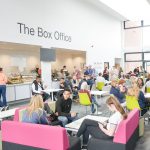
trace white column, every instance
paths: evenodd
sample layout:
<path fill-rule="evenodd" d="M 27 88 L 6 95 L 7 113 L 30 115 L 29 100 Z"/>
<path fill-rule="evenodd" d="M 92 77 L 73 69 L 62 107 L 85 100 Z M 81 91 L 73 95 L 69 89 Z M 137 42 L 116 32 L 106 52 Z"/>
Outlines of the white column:
<path fill-rule="evenodd" d="M 51 62 L 47 62 L 41 61 L 41 67 L 42 75 L 42 79 L 43 85 L 47 85 L 48 87 L 46 88 L 51 88 L 51 82 L 52 84 L 51 75 Z"/>

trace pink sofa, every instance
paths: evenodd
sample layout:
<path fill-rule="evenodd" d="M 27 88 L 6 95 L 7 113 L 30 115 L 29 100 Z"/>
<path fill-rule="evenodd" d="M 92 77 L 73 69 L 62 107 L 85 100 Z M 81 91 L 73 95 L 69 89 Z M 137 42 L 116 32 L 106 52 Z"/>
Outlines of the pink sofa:
<path fill-rule="evenodd" d="M 35 124 L 19 122 L 20 118 L 19 117 L 21 110 L 23 110 L 23 108 L 16 110 L 14 118 L 14 121 L 3 121 L 1 126 L 2 134 L 2 146 L 3 150 L 50 150 L 81 150 L 81 142 L 79 138 L 67 136 L 67 134 L 66 129 L 58 126 L 54 126 Z"/>
<path fill-rule="evenodd" d="M 111 147 L 111 150 L 134 150 L 134 148 L 139 137 L 139 127 L 138 129 L 139 121 L 139 110 L 137 109 L 135 109 L 129 113 L 127 119 L 122 121 L 121 122 L 118 127 L 114 137 L 112 141 L 112 139 L 108 140 L 99 139 L 91 138 L 89 141 L 88 146 L 88 150 L 99 150 L 99 148 L 100 146 L 102 150 L 110 150 Z"/>

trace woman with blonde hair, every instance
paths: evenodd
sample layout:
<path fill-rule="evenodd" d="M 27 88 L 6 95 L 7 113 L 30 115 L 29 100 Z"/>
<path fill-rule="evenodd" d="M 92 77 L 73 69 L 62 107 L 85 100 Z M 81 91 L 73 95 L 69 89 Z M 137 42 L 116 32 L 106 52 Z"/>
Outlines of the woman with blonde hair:
<path fill-rule="evenodd" d="M 36 95 L 32 96 L 31 100 L 28 106 L 24 112 L 23 111 L 22 122 L 32 123 L 39 124 L 46 124 L 48 125 L 49 123 L 47 119 L 46 112 L 44 110 L 44 105 L 42 96 L 38 94 L 39 95 Z"/>
<path fill-rule="evenodd" d="M 84 120 L 81 125 L 78 131 L 77 135 L 79 138 L 82 134 L 83 136 L 83 145 L 87 145 L 89 137 L 89 135 L 90 135 L 95 138 L 100 139 L 109 139 L 113 138 L 114 135 L 116 131 L 117 127 L 122 120 L 127 118 L 127 115 L 117 99 L 117 98 L 112 95 L 112 96 L 109 97 L 106 102 L 107 105 L 110 110 L 111 111 L 115 113 L 109 118 L 107 122 L 100 122 L 102 123 L 93 120 L 87 119 Z M 83 146 L 84 148 L 87 146 Z"/>
<path fill-rule="evenodd" d="M 138 83 L 133 82 L 132 86 L 129 88 L 128 87 L 127 95 L 130 96 L 135 96 L 137 98 L 139 105 L 141 109 L 141 114 L 142 116 L 147 112 L 146 105 L 147 107 L 147 102 L 146 102 L 144 94 L 139 88 L 137 84 Z"/>

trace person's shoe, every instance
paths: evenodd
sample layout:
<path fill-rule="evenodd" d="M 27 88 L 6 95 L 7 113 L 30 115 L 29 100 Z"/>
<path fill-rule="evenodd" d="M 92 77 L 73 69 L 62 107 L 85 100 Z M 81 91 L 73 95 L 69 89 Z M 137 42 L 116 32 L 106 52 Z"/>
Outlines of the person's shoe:
<path fill-rule="evenodd" d="M 5 106 L 5 111 L 8 110 L 9 110 L 9 106 Z"/>
<path fill-rule="evenodd" d="M 93 109 L 92 113 L 93 115 L 96 111 L 95 107 L 94 110 Z"/>
<path fill-rule="evenodd" d="M 87 150 L 87 145 L 82 145 L 82 150 Z"/>
<path fill-rule="evenodd" d="M 5 107 L 1 107 L 0 109 L 1 113 L 3 111 L 5 111 Z"/>

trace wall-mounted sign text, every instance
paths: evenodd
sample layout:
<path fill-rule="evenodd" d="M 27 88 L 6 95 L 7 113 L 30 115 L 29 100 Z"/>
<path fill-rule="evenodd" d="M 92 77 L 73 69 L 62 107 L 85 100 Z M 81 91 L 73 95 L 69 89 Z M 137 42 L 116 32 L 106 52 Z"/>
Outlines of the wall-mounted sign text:
<path fill-rule="evenodd" d="M 37 36 L 41 38 L 50 39 L 59 40 L 69 42 L 71 42 L 72 38 L 71 40 L 71 36 L 65 34 L 65 33 L 55 30 L 57 31 L 51 32 L 47 31 L 42 28 L 43 27 L 38 27 L 36 28 L 30 27 L 26 25 L 23 23 L 18 22 L 17 24 L 18 24 L 19 29 L 19 33 L 22 34 L 28 35 L 31 36 Z"/>

